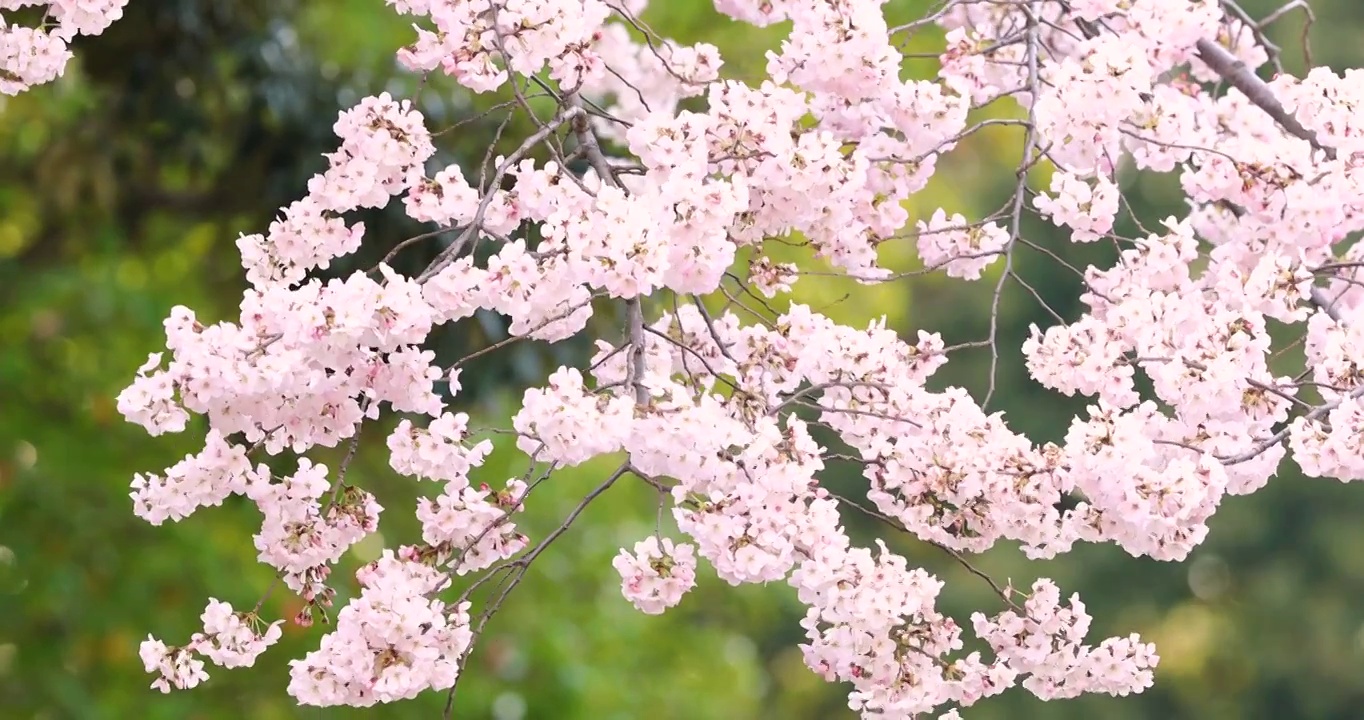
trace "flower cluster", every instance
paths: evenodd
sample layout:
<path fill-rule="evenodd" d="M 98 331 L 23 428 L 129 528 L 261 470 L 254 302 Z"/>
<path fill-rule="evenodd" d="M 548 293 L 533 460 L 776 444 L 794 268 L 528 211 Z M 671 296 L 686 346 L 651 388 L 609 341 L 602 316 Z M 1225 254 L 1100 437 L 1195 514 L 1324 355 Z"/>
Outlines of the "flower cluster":
<path fill-rule="evenodd" d="M 359 249 L 363 236 L 363 224 L 348 226 L 338 215 L 354 209 L 380 207 L 422 179 L 423 164 L 435 151 L 421 114 L 411 109 L 410 101 L 395 102 L 388 93 L 363 99 L 356 107 L 343 111 L 333 127 L 342 147 L 328 155 L 329 167 L 324 173 L 314 176 L 308 183 L 309 195 L 284 209 L 284 216 L 271 224 L 268 235 L 243 235 L 237 242 L 250 283 L 258 287 L 278 284 L 291 285 L 305 278 L 310 269 L 328 267 L 331 258 L 347 255 Z"/>
<path fill-rule="evenodd" d="M 1114 219 L 1118 211 L 1119 197 L 1117 186 L 1102 176 L 1097 178 L 1093 185 L 1067 172 L 1057 172 L 1052 176 L 1051 189 L 1056 195 L 1039 194 L 1034 202 L 1039 213 L 1050 218 L 1056 225 L 1070 227 L 1072 240 L 1079 242 L 1087 242 L 1097 240 L 1112 229 Z"/>
<path fill-rule="evenodd" d="M 493 448 L 491 441 L 485 439 L 468 448 L 464 443 L 468 436 L 469 415 L 463 413 L 453 414 L 447 412 L 431 421 L 426 428 L 416 428 L 410 420 L 402 420 L 388 438 L 387 445 L 390 451 L 390 463 L 393 470 L 403 475 L 467 486 L 469 472 L 482 464 Z"/>
<path fill-rule="evenodd" d="M 445 574 L 426 565 L 398 559 L 389 551 L 379 560 L 361 569 L 356 577 L 362 588 L 360 596 L 343 608 L 336 618 L 335 630 L 323 637 L 319 649 L 292 663 L 289 692 L 302 703 L 323 706 L 346 705 L 364 707 L 378 703 L 410 698 L 427 689 L 442 690 L 452 687 L 459 672 L 459 661 L 472 643 L 473 635 L 469 625 L 468 604 L 447 609 L 444 603 L 427 597 L 449 585 Z"/>
<path fill-rule="evenodd" d="M 476 489 L 469 487 L 455 490 L 456 484 L 448 484 L 444 494 L 434 500 L 423 498 L 418 503 L 416 514 L 422 524 L 424 541 L 442 558 L 448 558 L 456 573 L 461 575 L 487 568 L 499 560 L 512 557 L 526 547 L 529 538 L 517 532 L 514 525 L 506 520 L 509 515 L 522 509 L 521 503 L 527 492 L 527 483 L 516 479 L 508 480 L 505 490 L 494 492 L 485 484 Z"/>
<path fill-rule="evenodd" d="M 204 631 L 194 635 L 190 646 L 218 665 L 227 668 L 239 667 L 252 665 L 257 657 L 282 636 L 281 621 L 270 622 L 261 633 L 259 625 L 263 624 L 254 613 L 236 613 L 229 604 L 210 598 L 209 603 L 202 616 Z"/>
<path fill-rule="evenodd" d="M 132 484 L 135 514 L 154 525 L 159 525 L 168 519 L 176 521 L 186 518 L 200 507 L 217 506 L 233 494 L 244 494 L 248 486 L 259 483 L 266 469 L 251 467 L 244 447 L 228 442 L 217 430 L 210 430 L 205 440 L 205 448 L 197 455 L 189 456 L 167 470 L 164 476 L 137 473 Z"/>
<path fill-rule="evenodd" d="M 281 620 L 266 624 L 254 612 L 244 613 L 234 611 L 230 604 L 211 598 L 202 615 L 203 632 L 194 634 L 189 644 L 183 647 L 170 647 L 150 636 L 140 647 L 140 655 L 147 671 L 158 676 L 151 687 L 167 694 L 173 689 L 186 689 L 194 687 L 208 678 L 204 662 L 197 654 L 224 668 L 251 666 L 257 657 L 282 637 Z"/>
<path fill-rule="evenodd" d="M 635 544 L 633 555 L 623 550 L 613 561 L 613 566 L 622 577 L 622 594 L 640 611 L 649 614 L 659 614 L 679 603 L 683 595 L 694 586 L 696 564 L 694 547 L 687 544 L 676 544 L 670 539 L 651 536 Z"/>
<path fill-rule="evenodd" d="M 926 266 L 944 269 L 947 275 L 972 280 L 979 279 L 984 269 L 998 259 L 1009 242 L 1009 233 L 997 225 L 969 226 L 963 215 L 955 214 L 949 219 L 944 210 L 938 209 L 927 222 L 918 222 L 918 238 L 917 246 L 921 259 Z"/>
<path fill-rule="evenodd" d="M 592 41 L 610 11 L 609 6 L 599 0 L 474 0 L 470 2 L 448 2 L 441 0 L 386 0 L 399 12 L 428 18 L 436 31 L 418 28 L 419 40 L 399 53 L 399 59 L 409 70 L 428 71 L 439 68 L 472 91 L 485 92 L 495 90 L 508 81 L 509 74 L 533 75 L 548 67 L 550 76 L 564 87 L 576 87 L 606 72 Z"/>
<path fill-rule="evenodd" d="M 1086 691 L 1100 691 L 1115 695 L 1125 695 L 1143 690 L 1151 684 L 1155 659 L 1153 646 L 1139 641 L 1136 637 L 1107 639 L 1097 647 L 1081 645 L 1091 620 L 1077 594 L 1070 598 L 1069 607 L 1060 606 L 1060 591 L 1051 581 L 1041 580 L 1034 584 L 1021 614 L 1010 610 L 992 619 L 978 613 L 972 616 L 974 628 L 1012 672 L 1029 677 L 1022 682 L 1025 688 L 1043 700 L 1075 697 Z"/>
<path fill-rule="evenodd" d="M 195 687 L 208 678 L 203 660 L 196 657 L 189 647 L 170 647 L 149 635 L 140 645 L 139 654 L 148 673 L 154 673 L 158 678 L 152 682 L 151 688 L 168 694 L 173 689 L 189 689 Z"/>
<path fill-rule="evenodd" d="M 0 13 L 0 94 L 15 95 L 34 86 L 50 82 L 61 76 L 72 54 L 68 46 L 77 35 L 91 36 L 100 34 L 121 17 L 128 0 L 0 0 L 0 12 L 17 10 L 23 7 L 35 5 L 46 7 L 42 27 L 33 28 L 12 24 Z"/>
<path fill-rule="evenodd" d="M 261 530 L 255 537 L 259 560 L 279 570 L 291 588 L 304 593 L 305 598 L 311 600 L 312 591 L 304 588 L 310 572 L 334 564 L 349 547 L 376 530 L 381 508 L 370 493 L 358 488 L 338 485 L 331 501 L 323 508 L 322 498 L 333 485 L 326 478 L 327 468 L 302 458 L 296 473 L 277 483 L 261 482 L 247 489 L 246 495 L 260 507 L 265 517 Z"/>

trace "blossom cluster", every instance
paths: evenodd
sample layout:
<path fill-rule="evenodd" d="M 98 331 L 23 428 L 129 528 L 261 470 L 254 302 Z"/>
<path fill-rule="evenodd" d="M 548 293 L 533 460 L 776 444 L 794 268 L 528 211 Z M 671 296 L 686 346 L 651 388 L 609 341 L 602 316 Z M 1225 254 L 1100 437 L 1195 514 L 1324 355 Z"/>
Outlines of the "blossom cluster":
<path fill-rule="evenodd" d="M 622 594 L 643 613 L 660 614 L 679 603 L 683 595 L 694 586 L 696 564 L 694 547 L 687 544 L 676 544 L 670 539 L 651 536 L 635 544 L 633 555 L 623 550 L 613 561 L 613 565 L 622 577 Z"/>
<path fill-rule="evenodd" d="M 91 36 L 100 34 L 121 17 L 128 0 L 0 0 L 0 11 L 15 11 L 28 6 L 43 6 L 43 23 L 38 27 L 15 25 L 0 13 L 0 94 L 15 95 L 34 86 L 50 82 L 61 76 L 72 55 L 69 45 L 77 35 Z"/>
<path fill-rule="evenodd" d="M 804 606 L 804 662 L 825 680 L 850 684 L 849 706 L 870 718 L 959 717 L 958 710 L 1015 686 L 1044 699 L 1140 692 L 1154 683 L 1155 649 L 1135 635 L 1089 641 L 1085 605 L 1042 578 L 1025 595 L 998 587 L 999 605 L 961 625 L 937 606 L 944 582 L 894 550 L 894 532 L 872 549 L 853 544 L 841 513 L 855 509 L 958 557 L 1012 542 L 1032 557 L 1052 557 L 1082 542 L 1117 544 L 1132 555 L 1180 561 L 1202 541 L 1223 498 L 1263 488 L 1290 455 L 1309 475 L 1364 478 L 1364 343 L 1361 245 L 1340 246 L 1364 228 L 1364 153 L 1357 71 L 1260 80 L 1253 72 L 1272 56 L 1214 0 L 950 3 L 929 18 L 945 31 L 936 79 L 907 81 L 900 41 L 916 26 L 889 27 L 879 0 L 714 0 L 717 11 L 750 25 L 790 24 L 755 83 L 726 78 L 718 49 L 638 36 L 645 0 L 388 0 L 395 11 L 416 17 L 416 40 L 397 55 L 409 71 L 443 73 L 473 93 L 502 92 L 532 76 L 558 104 L 531 138 L 472 182 L 469 168 L 433 166 L 435 135 L 411 103 L 382 93 L 340 113 L 328 166 L 265 232 L 238 239 L 247 282 L 237 321 L 206 324 L 182 306 L 166 319 L 166 352 L 152 354 L 117 402 L 121 414 L 154 434 L 185 431 L 193 415 L 207 418 L 206 448 L 159 474 L 137 474 L 130 492 L 136 514 L 158 525 L 240 494 L 260 507 L 259 556 L 306 604 L 300 624 L 333 604 L 336 561 L 379 525 L 378 498 L 306 455 L 356 440 L 361 425 L 401 414 L 386 442 L 392 471 L 439 490 L 415 503 L 423 542 L 396 548 L 355 574 L 361 589 L 308 658 L 294 661 L 289 691 L 302 704 L 367 706 L 453 686 L 476 634 L 502 600 L 476 601 L 483 579 L 524 572 L 579 514 L 535 545 L 510 519 L 533 499 L 531 478 L 479 477 L 494 445 L 471 428 L 457 368 L 436 362 L 432 332 L 485 310 L 505 317 L 512 338 L 556 342 L 587 332 L 603 307 L 621 308 L 628 326 L 618 343 L 601 337 L 588 367 L 559 367 L 523 394 L 508 431 L 534 471 L 575 466 L 606 455 L 623 459 L 619 472 L 583 498 L 584 506 L 626 474 L 657 488 L 679 538 L 660 530 L 614 558 L 625 600 L 650 615 L 678 605 L 704 571 L 729 584 L 787 582 Z M 1040 251 L 1080 280 L 1082 312 L 1033 331 L 1020 347 L 1029 376 L 1048 390 L 1090 400 L 1057 442 L 1036 443 L 991 409 L 997 318 L 991 317 L 991 379 L 980 388 L 928 386 L 956 349 L 928 329 L 907 340 L 880 319 L 852 328 L 785 297 L 811 268 L 776 260 L 775 245 L 796 245 L 863 284 L 893 281 L 879 248 L 900 241 L 914 247 L 926 270 L 969 282 L 994 277 L 993 313 L 1008 282 L 1026 285 L 1012 259 L 1021 248 Z M 1018 126 L 1024 139 L 1007 209 L 979 220 L 942 207 L 911 223 L 911 204 L 957 147 L 990 124 Z M 278 635 L 213 603 L 189 647 L 144 642 L 141 656 L 161 689 L 192 687 L 204 679 L 203 661 L 244 665 Z M 363 244 L 365 228 L 347 215 L 401 198 L 407 216 L 447 238 L 428 268 L 410 277 L 385 264 L 324 282 L 314 273 Z M 1121 203 L 1128 170 L 1175 174 L 1191 210 L 1148 227 Z M 1078 268 L 1031 238 L 1027 215 L 1055 226 L 1073 243 L 1114 242 L 1116 261 Z M 832 458 L 855 463 L 870 487 L 859 501 L 825 488 Z M 1281 325 L 1302 338 L 1305 362 L 1290 374 L 1274 363 Z M 280 476 L 252 453 L 297 456 L 295 472 Z M 973 110 L 987 105 L 1009 116 L 967 125 Z M 459 576 L 475 576 L 452 603 L 441 598 Z M 989 650 L 966 653 L 968 629 Z M 751 298 L 778 302 L 767 314 L 749 307 Z"/>
<path fill-rule="evenodd" d="M 291 661 L 290 693 L 302 703 L 321 706 L 344 705 L 363 707 L 378 703 L 411 698 L 428 689 L 441 690 L 451 687 L 458 676 L 460 659 L 473 641 L 466 603 L 452 608 L 428 597 L 448 585 L 448 580 L 442 572 L 425 564 L 400 559 L 387 551 L 382 558 L 362 568 L 355 576 L 363 591 L 337 615 L 335 630 L 324 637 L 319 648 L 301 660 Z"/>
<path fill-rule="evenodd" d="M 431 71 L 438 68 L 475 92 L 493 91 L 505 84 L 512 74 L 529 76 L 548 68 L 550 77 L 566 88 L 573 88 L 606 71 L 593 45 L 594 36 L 608 16 L 611 8 L 600 0 L 575 0 L 566 3 L 553 0 L 474 0 L 470 2 L 448 2 L 441 0 L 387 0 L 399 12 L 429 19 L 434 31 L 419 26 L 417 42 L 399 52 L 399 61 L 411 71 Z"/>
<path fill-rule="evenodd" d="M 208 678 L 202 657 L 224 668 L 244 667 L 254 664 L 255 659 L 282 636 L 281 620 L 266 624 L 254 611 L 246 613 L 235 612 L 230 604 L 211 598 L 202 615 L 203 632 L 194 634 L 189 644 L 183 647 L 169 647 L 150 636 L 140 647 L 140 655 L 147 671 L 158 675 L 151 687 L 167 693 L 174 689 L 192 688 Z"/>
<path fill-rule="evenodd" d="M 1085 691 L 1101 690 L 1117 695 L 1125 695 L 1150 683 L 1156 660 L 1149 645 L 1141 643 L 1136 637 L 1107 639 L 1097 647 L 1079 645 L 1087 632 L 1091 620 L 1077 594 L 1071 597 L 1068 608 L 1061 607 L 1059 589 L 1050 581 L 1038 580 L 1020 613 L 1009 610 L 993 620 L 977 612 L 972 618 L 976 631 L 1013 672 L 1030 674 L 1023 686 L 1042 699 L 1072 698 Z"/>

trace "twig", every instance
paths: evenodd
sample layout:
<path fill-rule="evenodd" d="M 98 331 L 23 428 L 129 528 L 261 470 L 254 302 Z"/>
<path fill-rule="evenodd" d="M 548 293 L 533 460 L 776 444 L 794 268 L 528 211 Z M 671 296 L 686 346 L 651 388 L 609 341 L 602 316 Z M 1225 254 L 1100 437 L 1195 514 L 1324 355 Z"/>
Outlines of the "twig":
<path fill-rule="evenodd" d="M 629 463 L 624 463 L 618 468 L 601 484 L 581 500 L 563 522 L 531 551 L 506 566 L 517 568 L 509 582 L 484 612 L 477 627 L 473 629 L 473 637 L 468 648 L 458 663 L 461 672 L 457 676 L 448 693 L 443 718 L 449 720 L 452 716 L 453 701 L 460 678 L 463 677 L 467 661 L 486 625 L 500 609 L 509 593 L 521 582 L 530 566 L 545 549 L 568 530 L 589 504 L 599 497 L 630 469 Z"/>

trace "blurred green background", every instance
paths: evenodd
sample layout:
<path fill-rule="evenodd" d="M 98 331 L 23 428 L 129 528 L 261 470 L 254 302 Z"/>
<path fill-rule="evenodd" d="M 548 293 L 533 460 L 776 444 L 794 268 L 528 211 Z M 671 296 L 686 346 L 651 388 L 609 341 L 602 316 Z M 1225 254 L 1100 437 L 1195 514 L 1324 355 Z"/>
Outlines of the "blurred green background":
<path fill-rule="evenodd" d="M 137 0 L 104 36 L 79 41 L 65 79 L 0 104 L 0 720 L 439 718 L 445 695 L 365 710 L 295 708 L 285 694 L 286 662 L 314 648 L 322 628 L 295 628 L 252 669 L 217 672 L 199 689 L 165 696 L 149 690 L 136 645 L 149 632 L 175 645 L 188 639 L 209 596 L 249 609 L 270 581 L 250 544 L 259 516 L 243 501 L 200 512 L 184 522 L 153 529 L 132 515 L 127 490 L 133 472 L 158 471 L 201 446 L 202 426 L 180 436 L 152 438 L 117 415 L 113 399 L 149 353 L 162 347 L 161 322 L 173 304 L 187 304 L 209 320 L 232 319 L 244 282 L 233 242 L 239 233 L 262 231 L 279 207 L 297 198 L 331 146 L 336 110 L 380 89 L 409 94 L 414 82 L 393 72 L 392 51 L 412 33 L 406 22 L 375 0 Z M 1018 690 L 965 712 L 973 720 L 1015 718 L 1346 719 L 1364 715 L 1364 491 L 1287 472 L 1256 496 L 1229 499 L 1212 523 L 1211 539 L 1184 565 L 1133 559 L 1113 547 L 1085 547 L 1051 562 L 1029 563 L 1009 547 L 980 558 L 980 567 L 1021 587 L 1043 574 L 1082 594 L 1096 620 L 1094 635 L 1139 632 L 1157 642 L 1162 659 L 1155 688 L 1139 698 L 1040 703 Z M 461 683 L 456 718 L 847 719 L 844 687 L 826 685 L 803 667 L 799 652 L 801 607 L 786 586 L 731 588 L 703 572 L 700 587 L 663 618 L 640 615 L 621 599 L 610 556 L 653 531 L 656 501 L 643 483 L 626 483 L 589 509 L 569 537 L 545 556 L 491 625 Z M 898 330 L 941 330 L 948 343 L 984 338 L 992 275 L 978 285 L 937 278 L 873 289 L 831 280 L 802 280 L 796 297 L 844 321 L 884 312 Z M 1008 194 L 1019 138 L 1006 129 L 964 143 L 913 206 L 916 217 L 940 207 L 979 218 Z M 1006 293 L 1001 328 L 1006 364 L 993 408 L 1037 440 L 1058 439 L 1081 403 L 1050 395 L 1026 378 L 1016 351 L 1029 323 L 1049 322 L 1038 304 L 1017 288 Z M 461 406 L 485 425 L 505 425 L 521 388 L 587 351 L 581 342 L 547 348 L 527 346 L 466 370 Z M 780 31 L 747 28 L 717 17 L 708 0 L 656 0 L 645 19 L 667 36 L 718 43 L 732 72 L 753 79 Z M 414 487 L 387 469 L 382 428 L 368 427 L 350 477 L 377 491 L 383 505 L 382 536 L 352 552 L 344 576 L 381 546 L 415 539 Z M 496 101 L 433 82 L 420 97 L 433 129 L 467 121 L 442 139 L 447 161 L 478 164 L 500 118 L 470 120 Z M 1314 59 L 1339 69 L 1361 64 L 1364 2 L 1315 0 Z M 557 474 L 536 493 L 523 522 L 532 537 L 544 535 L 613 464 L 605 461 Z M 896 549 L 948 579 L 942 606 L 964 622 L 973 609 L 995 610 L 988 588 L 929 546 L 897 539 Z M 1074 317 L 1075 284 L 1034 252 L 1018 259 L 1053 307 Z M 449 358 L 504 337 L 498 318 L 479 316 L 437 338 L 439 351 Z M 1143 219 L 1181 212 L 1169 177 L 1137 183 L 1128 199 Z M 332 272 L 374 261 L 373 252 L 413 233 L 414 226 L 392 211 L 372 213 L 369 252 Z M 940 380 L 982 388 L 989 355 L 960 356 Z M 1073 249 L 1046 226 L 1033 223 L 1029 236 L 1076 261 L 1106 261 L 1102 248 Z M 1275 29 L 1290 69 L 1301 73 L 1300 14 Z M 503 445 L 481 472 L 491 484 L 524 470 L 516 454 Z M 287 617 L 298 608 L 286 592 L 266 604 L 266 617 Z M 922 12 L 926 3 L 890 0 L 887 11 L 904 19 Z M 852 489 L 861 481 L 839 469 L 827 482 Z M 863 541 L 876 529 L 851 516 L 848 526 Z M 888 247 L 893 264 L 913 263 L 909 249 Z M 1273 10 L 1272 2 L 1243 2 L 1256 17 Z"/>

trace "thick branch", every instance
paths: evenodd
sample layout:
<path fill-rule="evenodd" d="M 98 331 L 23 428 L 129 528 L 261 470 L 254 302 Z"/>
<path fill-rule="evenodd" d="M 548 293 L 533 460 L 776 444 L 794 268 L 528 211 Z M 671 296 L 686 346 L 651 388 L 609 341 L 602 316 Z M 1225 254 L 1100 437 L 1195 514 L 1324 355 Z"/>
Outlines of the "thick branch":
<path fill-rule="evenodd" d="M 1195 44 L 1201 60 L 1228 83 L 1242 92 L 1250 101 L 1269 115 L 1289 134 L 1306 141 L 1315 149 L 1323 152 L 1328 159 L 1335 159 L 1335 150 L 1322 146 L 1312 132 L 1301 125 L 1281 104 L 1267 83 L 1254 74 L 1247 65 L 1217 43 L 1204 39 Z"/>
<path fill-rule="evenodd" d="M 648 405 L 648 392 L 643 382 L 645 367 L 645 336 L 642 303 L 637 297 L 628 301 L 628 330 L 630 346 L 629 364 L 627 371 L 627 382 L 631 386 L 636 404 L 641 407 Z M 620 188 L 620 183 L 603 152 L 587 117 L 582 111 L 582 99 L 576 93 L 569 96 L 567 102 L 578 112 L 571 125 L 582 152 L 604 185 Z"/>

